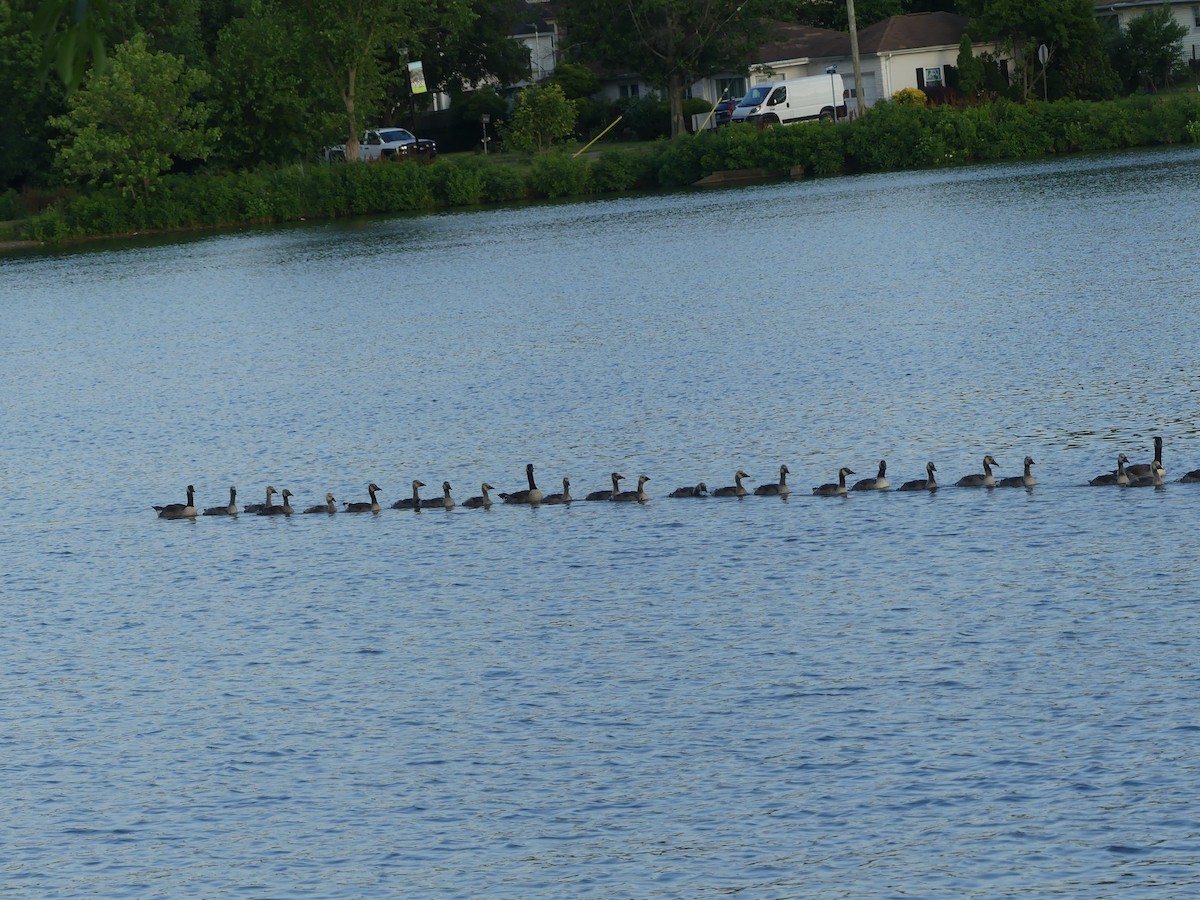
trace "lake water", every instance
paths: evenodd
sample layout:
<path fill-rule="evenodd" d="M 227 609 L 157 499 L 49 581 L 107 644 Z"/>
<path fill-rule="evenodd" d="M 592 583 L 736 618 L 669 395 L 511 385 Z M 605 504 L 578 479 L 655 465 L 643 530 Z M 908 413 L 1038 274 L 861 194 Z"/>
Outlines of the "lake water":
<path fill-rule="evenodd" d="M 1145 462 L 1162 434 L 1169 482 L 1200 464 L 1196 212 L 1200 207 L 1200 149 L 1192 147 L 1104 156 L 152 240 L 1 257 L 0 587 L 4 652 L 0 721 L 0 895 L 35 897 L 1032 897 L 1191 897 L 1200 889 L 1200 664 L 1200 484 L 1138 490 L 1085 486 L 1123 451 Z M 528 461 L 548 492 L 567 474 L 576 496 L 608 486 L 608 472 L 650 476 L 651 503 L 161 521 L 151 509 L 197 487 L 197 506 L 260 501 L 267 483 L 294 491 L 296 506 L 362 499 L 375 480 L 386 503 L 449 479 L 460 502 L 486 482 L 521 489 Z M 978 469 L 986 452 L 1011 476 L 1032 455 L 1037 488 L 812 497 L 845 464 L 863 478 L 885 457 L 894 486 L 936 463 L 944 485 Z M 666 500 L 680 484 L 729 485 L 737 467 L 766 483 L 789 465 L 792 498 Z"/>

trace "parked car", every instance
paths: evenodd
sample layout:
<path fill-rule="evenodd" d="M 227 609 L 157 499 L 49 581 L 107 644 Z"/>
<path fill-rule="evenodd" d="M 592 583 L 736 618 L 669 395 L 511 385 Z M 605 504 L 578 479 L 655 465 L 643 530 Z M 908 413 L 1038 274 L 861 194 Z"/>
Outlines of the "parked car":
<path fill-rule="evenodd" d="M 436 142 L 428 139 L 419 139 L 406 129 L 397 127 L 366 130 L 360 142 L 359 160 L 374 161 L 392 159 L 410 159 L 429 160 L 435 158 L 437 154 Z M 326 148 L 325 155 L 328 160 L 344 160 L 346 156 L 345 143 Z"/>
<path fill-rule="evenodd" d="M 714 124 L 717 128 L 730 123 L 733 111 L 741 101 L 741 97 L 734 99 L 724 99 L 719 101 L 715 109 L 714 117 Z"/>

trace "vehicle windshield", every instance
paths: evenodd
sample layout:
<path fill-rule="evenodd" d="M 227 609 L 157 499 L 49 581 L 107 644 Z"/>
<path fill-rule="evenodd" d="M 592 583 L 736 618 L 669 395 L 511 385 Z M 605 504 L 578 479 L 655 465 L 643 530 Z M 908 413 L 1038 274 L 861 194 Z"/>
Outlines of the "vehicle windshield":
<path fill-rule="evenodd" d="M 765 100 L 771 89 L 772 85 L 761 85 L 750 89 L 740 103 L 739 107 L 751 107 L 760 105 Z"/>
<path fill-rule="evenodd" d="M 416 139 L 411 133 L 404 129 L 391 129 L 380 132 L 384 141 L 388 143 L 392 143 L 408 141 L 412 141 Z"/>

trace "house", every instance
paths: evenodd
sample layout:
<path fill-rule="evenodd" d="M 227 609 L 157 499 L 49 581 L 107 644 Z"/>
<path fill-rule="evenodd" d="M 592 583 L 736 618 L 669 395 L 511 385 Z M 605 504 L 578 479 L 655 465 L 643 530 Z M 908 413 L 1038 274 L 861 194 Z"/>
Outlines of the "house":
<path fill-rule="evenodd" d="M 1166 6 L 1170 9 L 1175 21 L 1186 28 L 1188 32 L 1182 43 L 1182 61 L 1195 68 L 1200 67 L 1200 4 L 1195 0 L 1127 0 L 1125 2 L 1111 2 L 1111 0 L 1095 0 L 1095 15 L 1102 24 L 1108 22 L 1125 29 L 1131 21 L 1146 12 Z"/>
<path fill-rule="evenodd" d="M 905 88 L 919 88 L 936 97 L 946 86 L 957 59 L 960 43 L 969 26 L 968 18 L 944 12 L 929 12 L 891 17 L 858 31 L 859 54 L 863 80 L 862 96 L 867 107 Z M 752 56 L 747 73 L 723 73 L 698 82 L 691 93 L 715 100 L 725 94 L 740 97 L 750 85 L 823 73 L 835 65 L 852 97 L 860 95 L 854 82 L 849 33 L 780 22 L 773 27 L 771 39 Z M 997 51 L 993 44 L 975 45 L 974 54 Z"/>

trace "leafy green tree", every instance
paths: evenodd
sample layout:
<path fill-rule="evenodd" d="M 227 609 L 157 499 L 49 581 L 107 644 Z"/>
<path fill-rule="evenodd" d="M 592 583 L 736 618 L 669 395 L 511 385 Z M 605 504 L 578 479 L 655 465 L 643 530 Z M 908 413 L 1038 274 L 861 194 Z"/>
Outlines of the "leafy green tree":
<path fill-rule="evenodd" d="M 532 85 L 522 90 L 518 96 L 508 125 L 504 132 L 504 145 L 525 152 L 541 152 L 549 149 L 553 141 L 571 134 L 575 126 L 576 114 L 574 101 L 568 100 L 559 86 L 554 83 L 544 87 Z"/>
<path fill-rule="evenodd" d="M 549 79 L 550 83 L 559 85 L 567 98 L 573 100 L 587 98 L 599 91 L 600 87 L 600 82 L 597 76 L 588 68 L 582 64 L 569 62 L 560 62 Z"/>
<path fill-rule="evenodd" d="M 33 3 L 0 0 L 0 123 L 0 193 L 7 187 L 21 187 L 52 167 L 53 149 L 48 142 L 53 134 L 47 123 L 47 116 L 65 111 L 64 89 L 60 81 L 43 77 L 41 66 L 43 43 L 33 32 Z"/>
<path fill-rule="evenodd" d="M 572 39 L 580 41 L 582 53 L 593 59 L 639 73 L 649 83 L 665 89 L 670 106 L 672 136 L 685 132 L 685 119 L 683 109 L 684 92 L 695 80 L 736 66 L 740 68 L 766 32 L 760 14 L 766 7 L 766 0 L 565 0 L 563 18 L 572 25 Z"/>
<path fill-rule="evenodd" d="M 512 0 L 470 0 L 469 9 L 457 0 L 438 0 L 436 9 L 424 19 L 418 31 L 409 41 L 410 57 L 422 59 L 427 82 L 441 90 L 453 91 L 461 85 L 476 85 L 487 82 L 511 84 L 529 76 L 530 60 L 528 47 L 510 37 L 521 15 L 521 7 Z"/>
<path fill-rule="evenodd" d="M 1103 43 L 1092 0 L 962 0 L 963 12 L 972 18 L 972 33 L 979 37 L 998 40 L 1002 48 L 1011 55 L 1015 82 L 1022 99 L 1040 95 L 1042 68 L 1037 56 L 1038 45 L 1046 44 L 1049 54 L 1048 64 L 1052 77 L 1057 66 L 1057 96 L 1068 94 L 1082 99 L 1107 95 L 1112 91 L 1113 73 L 1101 51 Z M 1071 77 L 1063 77 L 1068 69 Z"/>
<path fill-rule="evenodd" d="M 89 57 L 96 70 L 103 70 L 107 64 L 104 21 L 109 9 L 109 0 L 42 0 L 33 23 L 34 32 L 44 43 L 41 65 L 43 74 L 53 69 L 69 92 L 76 90 L 88 68 Z"/>
<path fill-rule="evenodd" d="M 1170 83 L 1172 74 L 1179 65 L 1182 54 L 1182 40 L 1188 33 L 1187 28 L 1177 22 L 1167 5 L 1146 12 L 1131 20 L 1116 37 L 1112 50 L 1115 67 L 1122 78 L 1125 88 L 1131 91 L 1143 86 L 1153 90 Z"/>
<path fill-rule="evenodd" d="M 340 120 L 334 114 L 338 100 L 317 71 L 305 63 L 290 15 L 277 4 L 253 2 L 246 15 L 229 21 L 218 35 L 213 66 L 214 80 L 213 96 L 220 99 L 214 114 L 223 136 L 216 153 L 222 162 L 235 168 L 315 156 L 326 135 L 338 133 Z"/>
<path fill-rule="evenodd" d="M 984 67 L 982 61 L 974 55 L 972 42 L 969 36 L 964 34 L 961 40 L 956 62 L 958 82 L 958 88 L 962 96 L 973 101 L 979 94 L 983 87 L 984 79 Z"/>
<path fill-rule="evenodd" d="M 468 0 L 303 0 L 296 22 L 304 46 L 324 72 L 340 99 L 347 159 L 357 159 L 359 154 L 359 135 L 365 116 L 376 115 L 389 80 L 394 82 L 403 75 L 397 65 L 397 50 L 402 45 L 420 50 L 417 39 L 424 24 L 436 15 L 448 34 L 472 20 Z"/>
<path fill-rule="evenodd" d="M 846 0 L 771 0 L 766 11 L 773 18 L 801 23 L 815 27 L 844 31 L 848 29 L 848 12 Z M 911 11 L 903 0 L 855 0 L 855 16 L 857 27 L 861 29 L 894 15 L 900 15 Z"/>
<path fill-rule="evenodd" d="M 139 35 L 115 49 L 108 72 L 91 75 L 81 88 L 69 97 L 67 114 L 50 119 L 49 123 L 63 135 L 52 143 L 57 147 L 57 165 L 67 180 L 117 188 L 134 197 L 151 191 L 156 178 L 170 169 L 176 160 L 206 159 L 220 135 L 218 130 L 207 126 L 208 108 L 194 98 L 209 82 L 206 72 L 187 68 L 178 56 L 148 50 L 145 36 Z"/>

